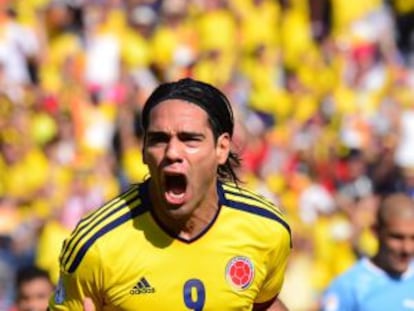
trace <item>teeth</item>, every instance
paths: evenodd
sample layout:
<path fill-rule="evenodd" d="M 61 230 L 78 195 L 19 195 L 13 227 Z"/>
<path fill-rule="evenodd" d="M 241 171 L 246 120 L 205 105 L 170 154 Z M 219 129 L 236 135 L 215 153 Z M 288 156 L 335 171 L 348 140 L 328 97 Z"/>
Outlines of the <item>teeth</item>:
<path fill-rule="evenodd" d="M 176 194 L 172 192 L 168 193 L 170 194 L 170 196 L 174 198 L 179 199 L 184 197 L 184 193 Z"/>

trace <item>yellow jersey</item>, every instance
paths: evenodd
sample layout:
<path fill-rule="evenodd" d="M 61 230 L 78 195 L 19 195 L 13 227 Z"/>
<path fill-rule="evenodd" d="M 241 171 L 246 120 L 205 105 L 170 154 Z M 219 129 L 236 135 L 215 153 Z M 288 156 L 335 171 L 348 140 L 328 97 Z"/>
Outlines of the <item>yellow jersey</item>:
<path fill-rule="evenodd" d="M 158 221 L 152 210 L 148 192 L 149 180 L 133 186 L 127 191 L 82 219 L 63 245 L 60 257 L 60 279 L 54 295 L 50 298 L 49 310 L 82 310 L 82 301 L 84 297 L 92 298 L 98 310 L 238 310 L 251 310 L 254 303 L 267 302 L 280 292 L 291 247 L 291 235 L 289 226 L 280 210 L 274 205 L 261 196 L 229 183 L 217 182 L 220 207 L 215 217 L 203 232 L 190 241 L 181 239 L 170 232 Z"/>

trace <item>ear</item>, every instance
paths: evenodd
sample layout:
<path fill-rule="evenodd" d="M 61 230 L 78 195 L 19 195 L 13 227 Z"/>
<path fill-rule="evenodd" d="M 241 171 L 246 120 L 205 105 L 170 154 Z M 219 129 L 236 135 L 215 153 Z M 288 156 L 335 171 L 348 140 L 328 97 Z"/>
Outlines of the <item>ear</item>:
<path fill-rule="evenodd" d="M 378 237 L 380 233 L 380 226 L 376 223 L 375 223 L 370 226 L 371 232 L 372 232 L 374 236 L 378 238 Z"/>
<path fill-rule="evenodd" d="M 224 133 L 219 136 L 217 140 L 216 151 L 217 158 L 220 165 L 224 164 L 227 160 L 230 152 L 231 139 L 229 134 L 228 133 Z"/>

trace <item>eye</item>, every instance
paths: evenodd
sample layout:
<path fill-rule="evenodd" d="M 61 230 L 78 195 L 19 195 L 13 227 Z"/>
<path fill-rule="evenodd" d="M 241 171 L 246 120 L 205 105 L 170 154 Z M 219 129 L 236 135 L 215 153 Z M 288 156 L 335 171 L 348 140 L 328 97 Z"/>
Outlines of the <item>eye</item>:
<path fill-rule="evenodd" d="M 203 141 L 203 135 L 191 133 L 183 133 L 179 135 L 180 140 L 189 146 L 195 146 L 199 144 L 199 143 Z"/>
<path fill-rule="evenodd" d="M 169 136 L 164 133 L 149 133 L 147 136 L 147 137 L 146 141 L 149 146 L 157 145 L 158 144 L 166 143 L 170 140 Z"/>

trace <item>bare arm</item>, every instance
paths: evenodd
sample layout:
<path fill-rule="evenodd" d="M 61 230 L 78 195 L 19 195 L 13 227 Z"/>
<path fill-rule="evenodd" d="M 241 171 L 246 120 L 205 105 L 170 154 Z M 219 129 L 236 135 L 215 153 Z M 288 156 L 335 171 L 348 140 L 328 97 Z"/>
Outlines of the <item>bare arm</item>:
<path fill-rule="evenodd" d="M 83 302 L 84 311 L 96 311 L 96 310 L 95 306 L 91 298 L 86 297 Z"/>
<path fill-rule="evenodd" d="M 272 300 L 264 303 L 255 303 L 253 307 L 253 311 L 289 311 L 285 304 L 278 298 L 276 298 Z"/>

